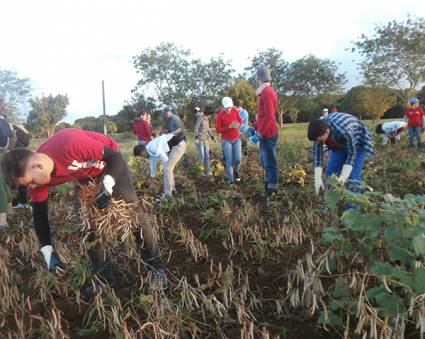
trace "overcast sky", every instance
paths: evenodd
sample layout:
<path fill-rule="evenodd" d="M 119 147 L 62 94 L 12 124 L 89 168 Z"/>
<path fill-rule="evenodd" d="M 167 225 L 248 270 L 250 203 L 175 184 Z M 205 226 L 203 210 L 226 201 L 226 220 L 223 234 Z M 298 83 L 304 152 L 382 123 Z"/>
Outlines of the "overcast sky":
<path fill-rule="evenodd" d="M 351 41 L 355 40 L 363 33 L 370 34 L 375 24 L 382 24 L 392 20 L 404 20 L 408 15 L 425 17 L 425 0 L 361 0 L 351 1 L 331 0 L 262 1 L 202 0 L 155 0 L 151 1 L 111 0 L 37 0 L 2 0 L 1 5 L 0 30 L 3 34 L 0 52 L 0 67 L 15 70 L 20 76 L 32 78 L 34 95 L 49 94 L 67 94 L 70 99 L 66 121 L 71 122 L 78 118 L 90 115 L 96 116 L 102 113 L 101 81 L 105 79 L 107 114 L 115 115 L 130 97 L 137 80 L 137 75 L 131 63 L 132 57 L 147 47 L 157 46 L 161 42 L 174 42 L 178 45 L 192 50 L 196 57 L 207 58 L 223 54 L 224 58 L 232 60 L 234 68 L 239 72 L 250 63 L 248 59 L 261 50 L 273 47 L 283 50 L 285 59 L 292 61 L 309 53 L 321 58 L 329 58 L 341 63 L 340 69 L 348 72 L 350 87 L 360 81 L 353 62 L 353 55 L 344 49 L 352 46 Z"/>

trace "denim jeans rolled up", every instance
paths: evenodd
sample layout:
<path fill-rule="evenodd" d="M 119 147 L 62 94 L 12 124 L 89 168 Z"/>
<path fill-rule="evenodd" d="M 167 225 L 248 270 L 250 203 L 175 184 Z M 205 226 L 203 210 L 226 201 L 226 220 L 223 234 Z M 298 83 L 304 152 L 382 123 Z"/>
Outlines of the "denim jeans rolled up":
<path fill-rule="evenodd" d="M 278 139 L 278 135 L 274 135 L 276 136 L 270 137 L 261 136 L 260 141 L 260 155 L 261 163 L 264 169 L 267 185 L 267 191 L 270 191 L 270 193 L 277 190 L 278 186 L 279 173 L 276 152 L 276 148 Z"/>
<path fill-rule="evenodd" d="M 241 147 L 241 142 L 239 138 L 234 140 L 221 140 L 222 148 L 225 159 L 226 165 L 226 170 L 227 182 L 230 184 L 234 183 L 234 177 L 238 172 L 240 162 L 242 154 Z"/>
<path fill-rule="evenodd" d="M 409 145 L 412 146 L 414 145 L 414 139 L 416 138 L 418 146 L 420 146 L 422 143 L 421 133 L 422 131 L 422 127 L 409 127 L 408 129 L 408 133 Z"/>
<path fill-rule="evenodd" d="M 200 162 L 205 168 L 208 174 L 212 173 L 211 172 L 210 164 L 209 151 L 209 145 L 208 141 L 199 141 L 196 145 L 197 150 Z"/>

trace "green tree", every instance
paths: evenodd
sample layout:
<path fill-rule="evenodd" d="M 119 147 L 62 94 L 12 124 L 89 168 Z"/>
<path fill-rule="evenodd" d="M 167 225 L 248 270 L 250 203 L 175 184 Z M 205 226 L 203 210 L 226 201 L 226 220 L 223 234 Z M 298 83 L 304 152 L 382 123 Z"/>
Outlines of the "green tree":
<path fill-rule="evenodd" d="M 146 111 L 152 113 L 158 109 L 156 100 L 151 97 L 146 97 L 142 94 L 138 94 L 133 97 L 132 101 L 125 105 L 123 107 L 118 113 L 118 114 L 110 118 L 117 124 L 117 132 L 123 132 L 130 131 L 135 118 L 139 117 L 142 113 Z"/>
<path fill-rule="evenodd" d="M 51 93 L 49 96 L 42 96 L 39 98 L 31 99 L 30 101 L 32 108 L 27 118 L 27 124 L 31 131 L 36 135 L 45 135 L 50 136 L 53 134 L 55 125 L 67 115 L 66 108 L 68 106 L 69 102 L 68 96 L 59 94 L 54 97 Z"/>
<path fill-rule="evenodd" d="M 108 133 L 115 134 L 113 133 L 117 133 L 117 126 L 115 122 L 111 120 L 107 120 L 107 123 L 106 124 Z"/>
<path fill-rule="evenodd" d="M 242 105 L 248 112 L 252 116 L 256 114 L 257 108 L 257 98 L 255 90 L 253 86 L 245 79 L 238 80 L 224 91 L 224 95 L 241 101 Z"/>
<path fill-rule="evenodd" d="M 421 18 L 413 19 L 409 18 L 405 21 L 400 22 L 392 21 L 385 25 L 377 26 L 372 36 L 367 36 L 363 34 L 359 40 L 354 43 L 353 53 L 356 51 L 365 58 L 359 64 L 367 84 L 376 87 L 389 87 L 401 90 L 401 94 L 405 100 L 410 96 L 413 96 L 418 88 L 425 83 L 425 19 Z"/>
<path fill-rule="evenodd" d="M 103 128 L 102 117 L 96 118 L 98 117 L 88 116 L 89 117 L 79 118 L 81 119 L 76 119 L 74 123 L 74 127 L 92 131 L 100 132 L 102 133 L 103 132 Z"/>
<path fill-rule="evenodd" d="M 231 84 L 233 70 L 229 63 L 220 58 L 210 59 L 207 63 L 193 57 L 190 50 L 183 49 L 178 47 L 172 43 L 162 43 L 154 48 L 148 48 L 133 58 L 133 64 L 137 71 L 140 77 L 135 90 L 136 94 L 150 90 L 154 91 L 157 101 L 163 105 L 174 107 L 183 114 L 187 114 L 195 106 L 203 105 L 215 100 L 217 95 Z"/>
<path fill-rule="evenodd" d="M 362 118 L 366 116 L 368 111 L 365 106 L 365 97 L 368 90 L 367 86 L 360 85 L 362 86 L 357 86 L 350 89 L 345 95 L 341 101 L 341 111 L 342 111 L 356 115 Z"/>
<path fill-rule="evenodd" d="M 22 111 L 21 106 L 26 104 L 29 100 L 31 89 L 30 78 L 20 78 L 16 72 L 9 70 L 0 68 L 0 99 L 3 99 L 7 104 L 3 113 L 3 114 L 8 116 L 9 119 L 14 120 L 18 120 L 20 117 L 19 111 Z"/>
<path fill-rule="evenodd" d="M 392 106 L 396 104 L 397 98 L 395 92 L 387 88 L 378 87 L 380 88 L 368 88 L 364 96 L 364 106 L 366 111 L 370 113 L 370 117 L 378 121 L 382 118 L 385 112 L 389 110 Z"/>

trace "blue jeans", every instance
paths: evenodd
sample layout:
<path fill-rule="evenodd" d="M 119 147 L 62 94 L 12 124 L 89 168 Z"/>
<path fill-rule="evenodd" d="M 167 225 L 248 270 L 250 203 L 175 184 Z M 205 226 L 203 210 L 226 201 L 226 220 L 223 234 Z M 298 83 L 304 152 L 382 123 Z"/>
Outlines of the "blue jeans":
<path fill-rule="evenodd" d="M 409 127 L 408 130 L 408 135 L 409 145 L 412 146 L 414 145 L 414 138 L 416 138 L 418 146 L 418 147 L 422 145 L 422 139 L 421 137 L 422 127 Z"/>
<path fill-rule="evenodd" d="M 276 153 L 276 148 L 278 139 L 278 135 L 271 137 L 267 137 L 261 136 L 260 141 L 260 155 L 261 163 L 265 171 L 266 182 L 267 184 L 266 189 L 268 194 L 270 194 L 277 190 L 278 186 L 278 178 L 279 174 Z"/>
<path fill-rule="evenodd" d="M 348 189 L 353 192 L 357 193 L 361 191 L 359 185 L 363 178 L 362 174 L 364 162 L 367 154 L 363 148 L 357 148 L 357 155 L 354 162 L 353 169 L 348 179 Z M 326 171 L 326 176 L 330 176 L 333 174 L 339 176 L 345 163 L 348 154 L 346 149 L 341 148 L 341 149 L 332 150 L 327 166 Z"/>
<path fill-rule="evenodd" d="M 234 175 L 238 175 L 238 169 L 242 154 L 241 147 L 241 143 L 239 138 L 234 140 L 221 140 L 222 148 L 225 159 L 226 164 L 226 168 L 227 182 L 230 184 L 234 183 Z"/>
<path fill-rule="evenodd" d="M 199 141 L 196 145 L 197 150 L 199 157 L 199 159 L 201 163 L 205 168 L 208 174 L 211 174 L 210 162 L 209 153 L 209 145 L 208 141 Z"/>

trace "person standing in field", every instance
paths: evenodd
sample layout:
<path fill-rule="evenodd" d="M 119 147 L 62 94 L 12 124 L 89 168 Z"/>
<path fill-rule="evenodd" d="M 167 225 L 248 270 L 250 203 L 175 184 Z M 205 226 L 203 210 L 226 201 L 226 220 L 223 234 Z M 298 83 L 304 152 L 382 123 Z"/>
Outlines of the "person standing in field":
<path fill-rule="evenodd" d="M 322 117 L 321 115 L 320 119 L 323 119 L 327 117 L 328 115 L 328 109 L 326 108 L 324 108 L 322 112 Z"/>
<path fill-rule="evenodd" d="M 214 141 L 214 136 L 210 130 L 209 121 L 212 114 L 213 110 L 211 106 L 206 106 L 204 112 L 201 112 L 199 108 L 195 106 L 195 110 L 197 118 L 195 125 L 194 131 L 195 143 L 199 158 L 200 162 L 204 167 L 208 176 L 212 175 L 210 162 L 209 151 L 209 137 Z"/>
<path fill-rule="evenodd" d="M 12 188 L 22 185 L 28 186 L 32 204 L 32 211 L 35 231 L 40 244 L 40 249 L 47 267 L 51 271 L 58 269 L 64 269 L 64 264 L 55 251 L 52 244 L 48 214 L 49 188 L 68 182 L 76 182 L 77 187 L 93 182 L 99 183 L 99 189 L 92 203 L 99 209 L 104 209 L 108 207 L 113 197 L 133 204 L 137 218 L 140 223 L 134 233 L 137 246 L 139 250 L 143 261 L 152 270 L 154 282 L 165 288 L 167 284 L 167 278 L 164 265 L 161 259 L 157 242 L 151 227 L 147 222 L 137 206 L 138 197 L 134 189 L 128 167 L 115 140 L 103 134 L 72 128 L 67 128 L 56 133 L 48 139 L 34 152 L 24 148 L 20 148 L 10 151 L 4 155 L 1 165 L 7 184 Z M 96 274 L 103 283 L 112 287 L 115 283 L 111 265 L 106 258 L 106 250 L 103 244 L 94 233 L 90 233 L 87 238 L 89 242 L 88 254 L 93 268 Z M 87 298 L 102 291 L 102 284 L 96 283 L 85 286 L 81 291 L 83 297 Z"/>
<path fill-rule="evenodd" d="M 383 134 L 382 143 L 382 145 L 386 145 L 389 141 L 393 144 L 400 140 L 401 136 L 401 135 L 407 128 L 407 123 L 403 121 L 389 121 L 391 122 L 386 122 L 382 124 L 378 124 L 376 127 L 375 132 L 378 134 Z"/>
<path fill-rule="evenodd" d="M 422 139 L 421 134 L 423 131 L 425 125 L 425 121 L 424 112 L 419 105 L 419 100 L 416 98 L 410 98 L 409 101 L 409 107 L 404 114 L 405 115 L 404 120 L 408 125 L 408 131 L 409 147 L 414 147 L 414 138 L 417 142 L 417 147 L 418 149 L 422 147 Z"/>
<path fill-rule="evenodd" d="M 242 152 L 245 157 L 248 154 L 247 151 L 247 140 L 244 136 L 248 130 L 249 126 L 249 115 L 246 109 L 244 109 L 242 105 L 240 100 L 236 99 L 234 102 L 234 104 L 238 111 L 240 115 L 243 122 L 241 126 L 239 127 L 239 131 L 241 136 Z"/>
<path fill-rule="evenodd" d="M 338 177 L 338 181 L 342 184 L 348 183 L 348 187 L 351 191 L 358 192 L 360 191 L 359 185 L 363 178 L 362 174 L 363 170 L 364 161 L 367 156 L 371 156 L 374 152 L 371 134 L 365 125 L 356 117 L 346 113 L 336 112 L 323 119 L 314 120 L 309 123 L 307 135 L 309 140 L 314 141 L 314 161 L 315 183 L 315 191 L 318 195 L 321 188 L 324 189 L 324 185 L 322 176 L 323 170 L 323 148 L 325 144 L 331 150 L 330 157 L 327 164 L 326 175 L 328 177 L 334 174 Z"/>
<path fill-rule="evenodd" d="M 140 144 L 146 145 L 149 141 L 153 139 L 153 135 L 151 125 L 150 126 L 149 113 L 147 112 L 143 112 L 140 116 L 140 118 L 136 120 L 133 124 L 133 131 L 135 135 L 137 135 L 139 145 Z"/>
<path fill-rule="evenodd" d="M 237 109 L 233 105 L 233 100 L 229 97 L 224 97 L 222 100 L 223 109 L 218 114 L 216 118 L 216 130 L 221 136 L 221 143 L 226 165 L 227 184 L 232 185 L 235 181 L 240 182 L 240 178 L 238 170 L 242 155 L 239 128 L 243 122 Z"/>
<path fill-rule="evenodd" d="M 256 93 L 258 97 L 258 103 L 255 128 L 257 134 L 260 140 L 260 154 L 261 162 L 265 172 L 265 192 L 267 197 L 267 201 L 271 202 L 278 189 L 278 182 L 279 178 L 278 165 L 276 153 L 276 149 L 279 135 L 278 134 L 279 130 L 276 118 L 276 113 L 278 98 L 275 90 L 271 85 L 271 71 L 265 66 L 260 66 L 257 70 L 256 75 L 256 79 L 258 86 Z"/>

